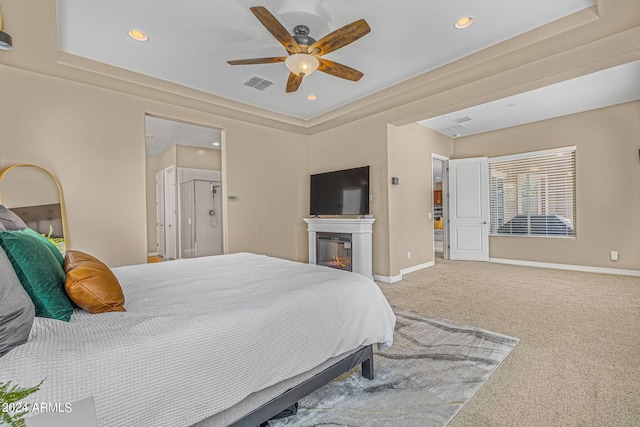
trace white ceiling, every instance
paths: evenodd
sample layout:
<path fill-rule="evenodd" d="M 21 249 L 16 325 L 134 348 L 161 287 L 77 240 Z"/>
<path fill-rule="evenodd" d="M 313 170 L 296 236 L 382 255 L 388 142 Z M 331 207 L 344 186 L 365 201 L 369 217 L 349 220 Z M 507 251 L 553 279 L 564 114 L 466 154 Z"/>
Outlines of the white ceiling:
<path fill-rule="evenodd" d="M 418 122 L 422 125 L 454 138 L 467 136 L 480 133 L 576 113 L 632 101 L 640 100 L 640 61 L 636 61 L 527 92 Z"/>
<path fill-rule="evenodd" d="M 633 101 L 640 100 L 640 61 L 632 62 L 534 90 L 421 121 L 419 124 L 454 138 L 462 137 L 591 110 Z M 207 148 L 220 149 L 221 131 L 217 129 L 148 116 L 146 116 L 146 147 L 148 155 L 155 156 L 174 144 L 179 144 Z M 441 162 L 434 162 L 433 171 L 435 182 L 441 182 Z"/>
<path fill-rule="evenodd" d="M 220 149 L 221 131 L 217 129 L 186 123 L 158 118 L 150 116 L 146 116 L 145 124 L 146 128 L 146 154 L 150 156 L 158 155 L 173 145 L 178 144 L 211 149 Z"/>
<path fill-rule="evenodd" d="M 471 2 L 467 0 L 427 1 L 407 0 L 394 2 L 379 0 L 271 0 L 265 6 L 289 31 L 297 24 L 307 25 L 316 39 L 360 18 L 366 19 L 373 31 L 352 44 L 329 54 L 325 58 L 359 69 L 365 76 L 358 82 L 352 82 L 317 72 L 305 78 L 298 93 L 285 94 L 288 71 L 283 63 L 241 66 L 228 66 L 227 60 L 286 55 L 285 50 L 268 32 L 248 9 L 256 3 L 246 0 L 185 0 L 178 2 L 167 0 L 57 0 L 58 48 L 69 53 L 172 82 L 247 104 L 301 119 L 308 120 L 398 83 L 595 4 L 595 0 L 487 0 Z M 241 83 L 256 75 L 274 81 L 274 85 L 262 91 L 247 87 Z M 462 16 L 473 16 L 476 23 L 466 30 L 454 30 L 453 23 Z M 148 34 L 149 42 L 136 42 L 126 34 L 132 27 Z M 317 94 L 318 100 L 307 101 L 307 94 Z"/>

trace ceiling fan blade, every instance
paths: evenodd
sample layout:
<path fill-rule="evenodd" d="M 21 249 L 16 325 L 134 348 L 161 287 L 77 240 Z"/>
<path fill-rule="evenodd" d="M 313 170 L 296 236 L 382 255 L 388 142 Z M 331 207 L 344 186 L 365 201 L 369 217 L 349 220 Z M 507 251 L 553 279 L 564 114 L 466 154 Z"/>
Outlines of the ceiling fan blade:
<path fill-rule="evenodd" d="M 237 60 L 232 60 L 226 62 L 231 65 L 245 65 L 262 64 L 266 64 L 284 62 L 287 57 L 269 57 L 267 58 L 257 58 Z"/>
<path fill-rule="evenodd" d="M 309 54 L 316 56 L 321 56 L 345 46 L 357 40 L 370 32 L 371 30 L 368 24 L 364 19 L 360 19 L 337 30 L 325 36 L 311 45 L 308 49 Z"/>
<path fill-rule="evenodd" d="M 358 81 L 364 74 L 356 69 L 346 66 L 342 64 L 327 60 L 323 58 L 319 58 L 320 66 L 319 64 L 318 70 L 331 75 L 341 78 L 353 81 Z"/>
<path fill-rule="evenodd" d="M 249 8 L 263 25 L 285 48 L 289 53 L 297 53 L 301 50 L 294 38 L 292 36 L 274 16 L 264 7 L 258 6 Z"/>
<path fill-rule="evenodd" d="M 297 91 L 302 81 L 303 77 L 295 74 L 294 73 L 290 73 L 288 79 L 286 88 L 286 92 L 288 93 Z"/>

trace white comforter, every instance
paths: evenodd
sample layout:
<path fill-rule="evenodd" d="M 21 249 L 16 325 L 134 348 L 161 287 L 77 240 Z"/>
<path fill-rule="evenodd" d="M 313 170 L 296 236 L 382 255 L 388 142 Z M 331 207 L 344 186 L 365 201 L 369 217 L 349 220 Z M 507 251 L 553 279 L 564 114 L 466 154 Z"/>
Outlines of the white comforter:
<path fill-rule="evenodd" d="M 46 377 L 40 391 L 24 400 L 30 402 L 73 402 L 94 395 L 99 426 L 188 426 L 236 404 L 249 394 L 309 370 L 330 358 L 368 344 L 379 343 L 382 349 L 392 344 L 395 317 L 384 296 L 375 283 L 361 275 L 258 255 L 241 253 L 237 254 L 115 268 L 114 272 L 120 281 L 126 296 L 125 312 L 92 315 L 77 308 L 69 323 L 37 317 L 28 342 L 0 358 L 0 381 L 11 381 L 22 386 L 33 386 Z"/>

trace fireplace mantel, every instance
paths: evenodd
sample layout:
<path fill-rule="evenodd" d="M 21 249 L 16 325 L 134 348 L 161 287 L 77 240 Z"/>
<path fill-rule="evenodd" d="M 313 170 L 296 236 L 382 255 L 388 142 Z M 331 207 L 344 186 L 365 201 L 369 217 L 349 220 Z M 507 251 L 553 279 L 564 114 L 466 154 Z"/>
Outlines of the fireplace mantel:
<path fill-rule="evenodd" d="M 303 218 L 308 225 L 309 241 L 309 264 L 317 264 L 316 251 L 316 232 L 349 233 L 352 235 L 352 271 L 373 279 L 372 256 L 372 238 L 374 218 Z"/>

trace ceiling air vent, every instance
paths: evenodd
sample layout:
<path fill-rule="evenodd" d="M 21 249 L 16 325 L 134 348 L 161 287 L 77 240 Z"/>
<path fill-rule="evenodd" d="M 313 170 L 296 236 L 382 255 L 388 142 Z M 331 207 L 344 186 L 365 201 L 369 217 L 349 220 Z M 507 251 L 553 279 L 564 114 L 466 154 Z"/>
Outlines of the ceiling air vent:
<path fill-rule="evenodd" d="M 439 132 L 453 137 L 454 136 L 464 134 L 469 128 L 463 125 L 457 124 L 458 125 L 453 125 L 446 127 L 437 129 L 435 130 Z"/>
<path fill-rule="evenodd" d="M 265 89 L 274 84 L 274 82 L 265 79 L 257 76 L 254 76 L 249 79 L 243 83 L 244 85 L 261 91 Z"/>
<path fill-rule="evenodd" d="M 472 118 L 467 116 L 463 117 L 461 117 L 456 119 L 452 119 L 452 121 L 459 124 L 465 122 L 472 120 Z"/>

